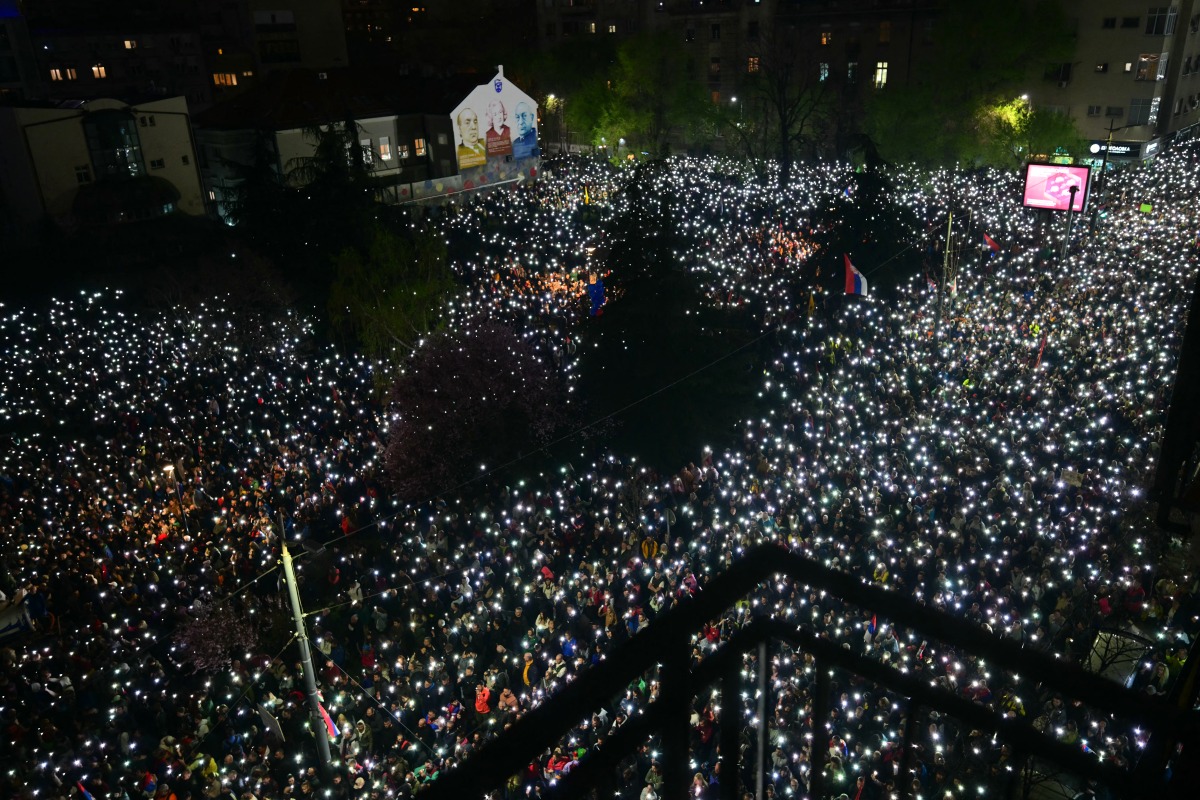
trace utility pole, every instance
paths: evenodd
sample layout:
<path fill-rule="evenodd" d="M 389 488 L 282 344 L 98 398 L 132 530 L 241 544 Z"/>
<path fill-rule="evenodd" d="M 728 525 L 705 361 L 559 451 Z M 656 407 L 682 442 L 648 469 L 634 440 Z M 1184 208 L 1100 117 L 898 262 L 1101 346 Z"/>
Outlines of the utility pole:
<path fill-rule="evenodd" d="M 1066 224 L 1066 229 L 1064 233 L 1061 257 L 1065 259 L 1068 252 L 1071 230 L 1071 222 L 1076 196 L 1079 190 L 1078 186 L 1072 185 L 1069 189 L 1070 198 L 1067 211 Z"/>
<path fill-rule="evenodd" d="M 320 706 L 310 644 L 306 628 L 291 556 L 287 546 L 281 512 L 280 521 L 280 536 L 283 567 L 293 614 L 304 674 L 306 692 L 310 708 L 310 725 L 317 744 L 323 774 L 328 777 L 332 764 L 329 739 Z"/>

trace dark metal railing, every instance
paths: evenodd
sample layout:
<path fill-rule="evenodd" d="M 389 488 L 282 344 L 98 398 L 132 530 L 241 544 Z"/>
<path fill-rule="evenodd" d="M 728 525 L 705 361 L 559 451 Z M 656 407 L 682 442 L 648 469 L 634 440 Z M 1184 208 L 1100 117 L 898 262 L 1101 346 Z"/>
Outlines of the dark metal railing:
<path fill-rule="evenodd" d="M 574 798 L 612 782 L 617 765 L 655 733 L 662 738 L 665 800 L 681 800 L 687 795 L 690 700 L 707 687 L 720 682 L 722 694 L 718 741 L 722 759 L 720 794 L 722 800 L 738 798 L 740 725 L 726 722 L 743 718 L 743 699 L 739 689 L 744 653 L 758 647 L 760 688 L 765 689 L 766 644 L 774 639 L 795 646 L 815 659 L 816 689 L 812 696 L 814 728 L 827 722 L 831 669 L 843 669 L 910 698 L 906 714 L 899 787 L 900 798 L 909 796 L 913 736 L 920 712 L 936 710 L 1003 737 L 1025 756 L 1052 762 L 1084 779 L 1105 784 L 1122 797 L 1181 797 L 1178 779 L 1170 781 L 1167 764 L 1200 761 L 1200 715 L 1193 711 L 1200 655 L 1194 652 L 1178 682 L 1188 696 L 1151 697 L 1135 692 L 1060 658 L 1001 640 L 972 623 L 929 608 L 901 594 L 871 585 L 773 545 L 751 549 L 724 573 L 709 581 L 698 595 L 668 611 L 597 666 L 592 667 L 512 725 L 456 769 L 438 778 L 422 795 L 430 800 L 460 800 L 485 796 L 557 743 L 581 720 L 589 718 L 598 703 L 623 693 L 627 685 L 654 667 L 660 667 L 660 697 L 620 727 L 543 796 Z M 1044 734 L 1023 718 L 1005 715 L 964 698 L 923 678 L 847 650 L 811 629 L 776 620 L 758 618 L 739 630 L 693 670 L 691 637 L 764 582 L 781 575 L 830 594 L 844 602 L 885 615 L 888 620 L 925 633 L 949 646 L 985 657 L 988 663 L 1026 677 L 1104 713 L 1113 714 L 1152 733 L 1147 747 L 1134 769 L 1123 769 Z M 818 746 L 816 729 L 810 759 L 810 797 L 823 798 L 826 747 Z M 760 713 L 757 751 L 761 764 L 767 724 Z M 762 767 L 758 768 L 758 796 L 762 798 Z"/>

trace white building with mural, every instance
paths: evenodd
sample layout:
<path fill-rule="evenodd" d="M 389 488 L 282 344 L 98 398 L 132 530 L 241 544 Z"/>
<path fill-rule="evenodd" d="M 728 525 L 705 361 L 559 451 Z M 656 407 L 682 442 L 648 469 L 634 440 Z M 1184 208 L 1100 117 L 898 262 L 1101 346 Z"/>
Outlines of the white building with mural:
<path fill-rule="evenodd" d="M 463 189 L 475 189 L 494 184 L 536 178 L 541 153 L 538 141 L 537 120 L 538 105 L 534 99 L 505 78 L 502 64 L 490 82 L 475 87 L 452 112 L 451 117 L 454 132 L 458 167 Z"/>

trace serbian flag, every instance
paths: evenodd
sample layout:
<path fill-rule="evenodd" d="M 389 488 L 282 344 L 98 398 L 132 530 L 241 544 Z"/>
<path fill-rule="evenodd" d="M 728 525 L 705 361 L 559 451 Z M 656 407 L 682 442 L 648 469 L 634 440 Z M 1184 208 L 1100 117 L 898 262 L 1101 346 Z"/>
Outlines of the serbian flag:
<path fill-rule="evenodd" d="M 844 254 L 845 270 L 845 293 L 848 295 L 855 295 L 866 296 L 868 293 L 868 284 L 865 278 L 855 267 L 851 262 L 848 254 Z"/>
<path fill-rule="evenodd" d="M 85 787 L 82 781 L 77 781 L 77 786 L 83 796 L 84 800 L 96 800 L 93 796 Z"/>
<path fill-rule="evenodd" d="M 877 615 L 873 614 L 870 622 L 868 626 L 868 632 L 873 636 L 876 632 L 878 627 L 877 622 Z"/>
<path fill-rule="evenodd" d="M 985 232 L 983 236 L 985 244 L 990 248 L 993 254 L 998 254 L 1001 250 L 1001 246 Z"/>
<path fill-rule="evenodd" d="M 336 739 L 339 733 L 338 729 L 325 708 L 319 701 L 318 706 L 322 718 L 325 724 L 329 737 Z"/>

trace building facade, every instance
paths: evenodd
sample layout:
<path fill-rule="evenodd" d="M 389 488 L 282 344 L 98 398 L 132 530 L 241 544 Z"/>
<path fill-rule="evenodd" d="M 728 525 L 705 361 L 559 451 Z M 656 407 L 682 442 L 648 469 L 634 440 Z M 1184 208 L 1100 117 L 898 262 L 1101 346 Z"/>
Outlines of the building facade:
<path fill-rule="evenodd" d="M 450 193 L 460 188 L 450 111 L 474 81 L 470 79 L 449 81 L 383 76 L 373 69 L 346 69 L 325 71 L 293 70 L 269 75 L 249 89 L 196 116 L 196 137 L 203 181 L 213 217 L 229 222 L 228 208 L 248 166 L 269 153 L 270 167 L 282 180 L 292 181 L 296 165 L 316 151 L 315 130 L 332 125 L 344 127 L 352 119 L 378 198 L 385 202 L 402 202 L 419 197 Z"/>
<path fill-rule="evenodd" d="M 1152 158 L 1171 137 L 1190 133 L 1200 120 L 1200 3 L 1190 0 L 1151 5 L 1135 0 L 1070 0 L 1065 6 L 1076 35 L 1076 50 L 1072 62 L 1047 65 L 1043 80 L 1029 89 L 1032 103 L 1069 115 L 1089 143 L 1090 162 L 1104 162 L 1106 150 L 1109 163 Z"/>
<path fill-rule="evenodd" d="M 206 213 L 186 100 L 175 96 L 132 105 L 110 99 L 50 105 L 13 105 L 0 107 L 0 194 L 7 221 L 14 226 L 34 226 L 47 218 L 65 228 L 140 221 L 179 212 L 198 216 Z"/>

